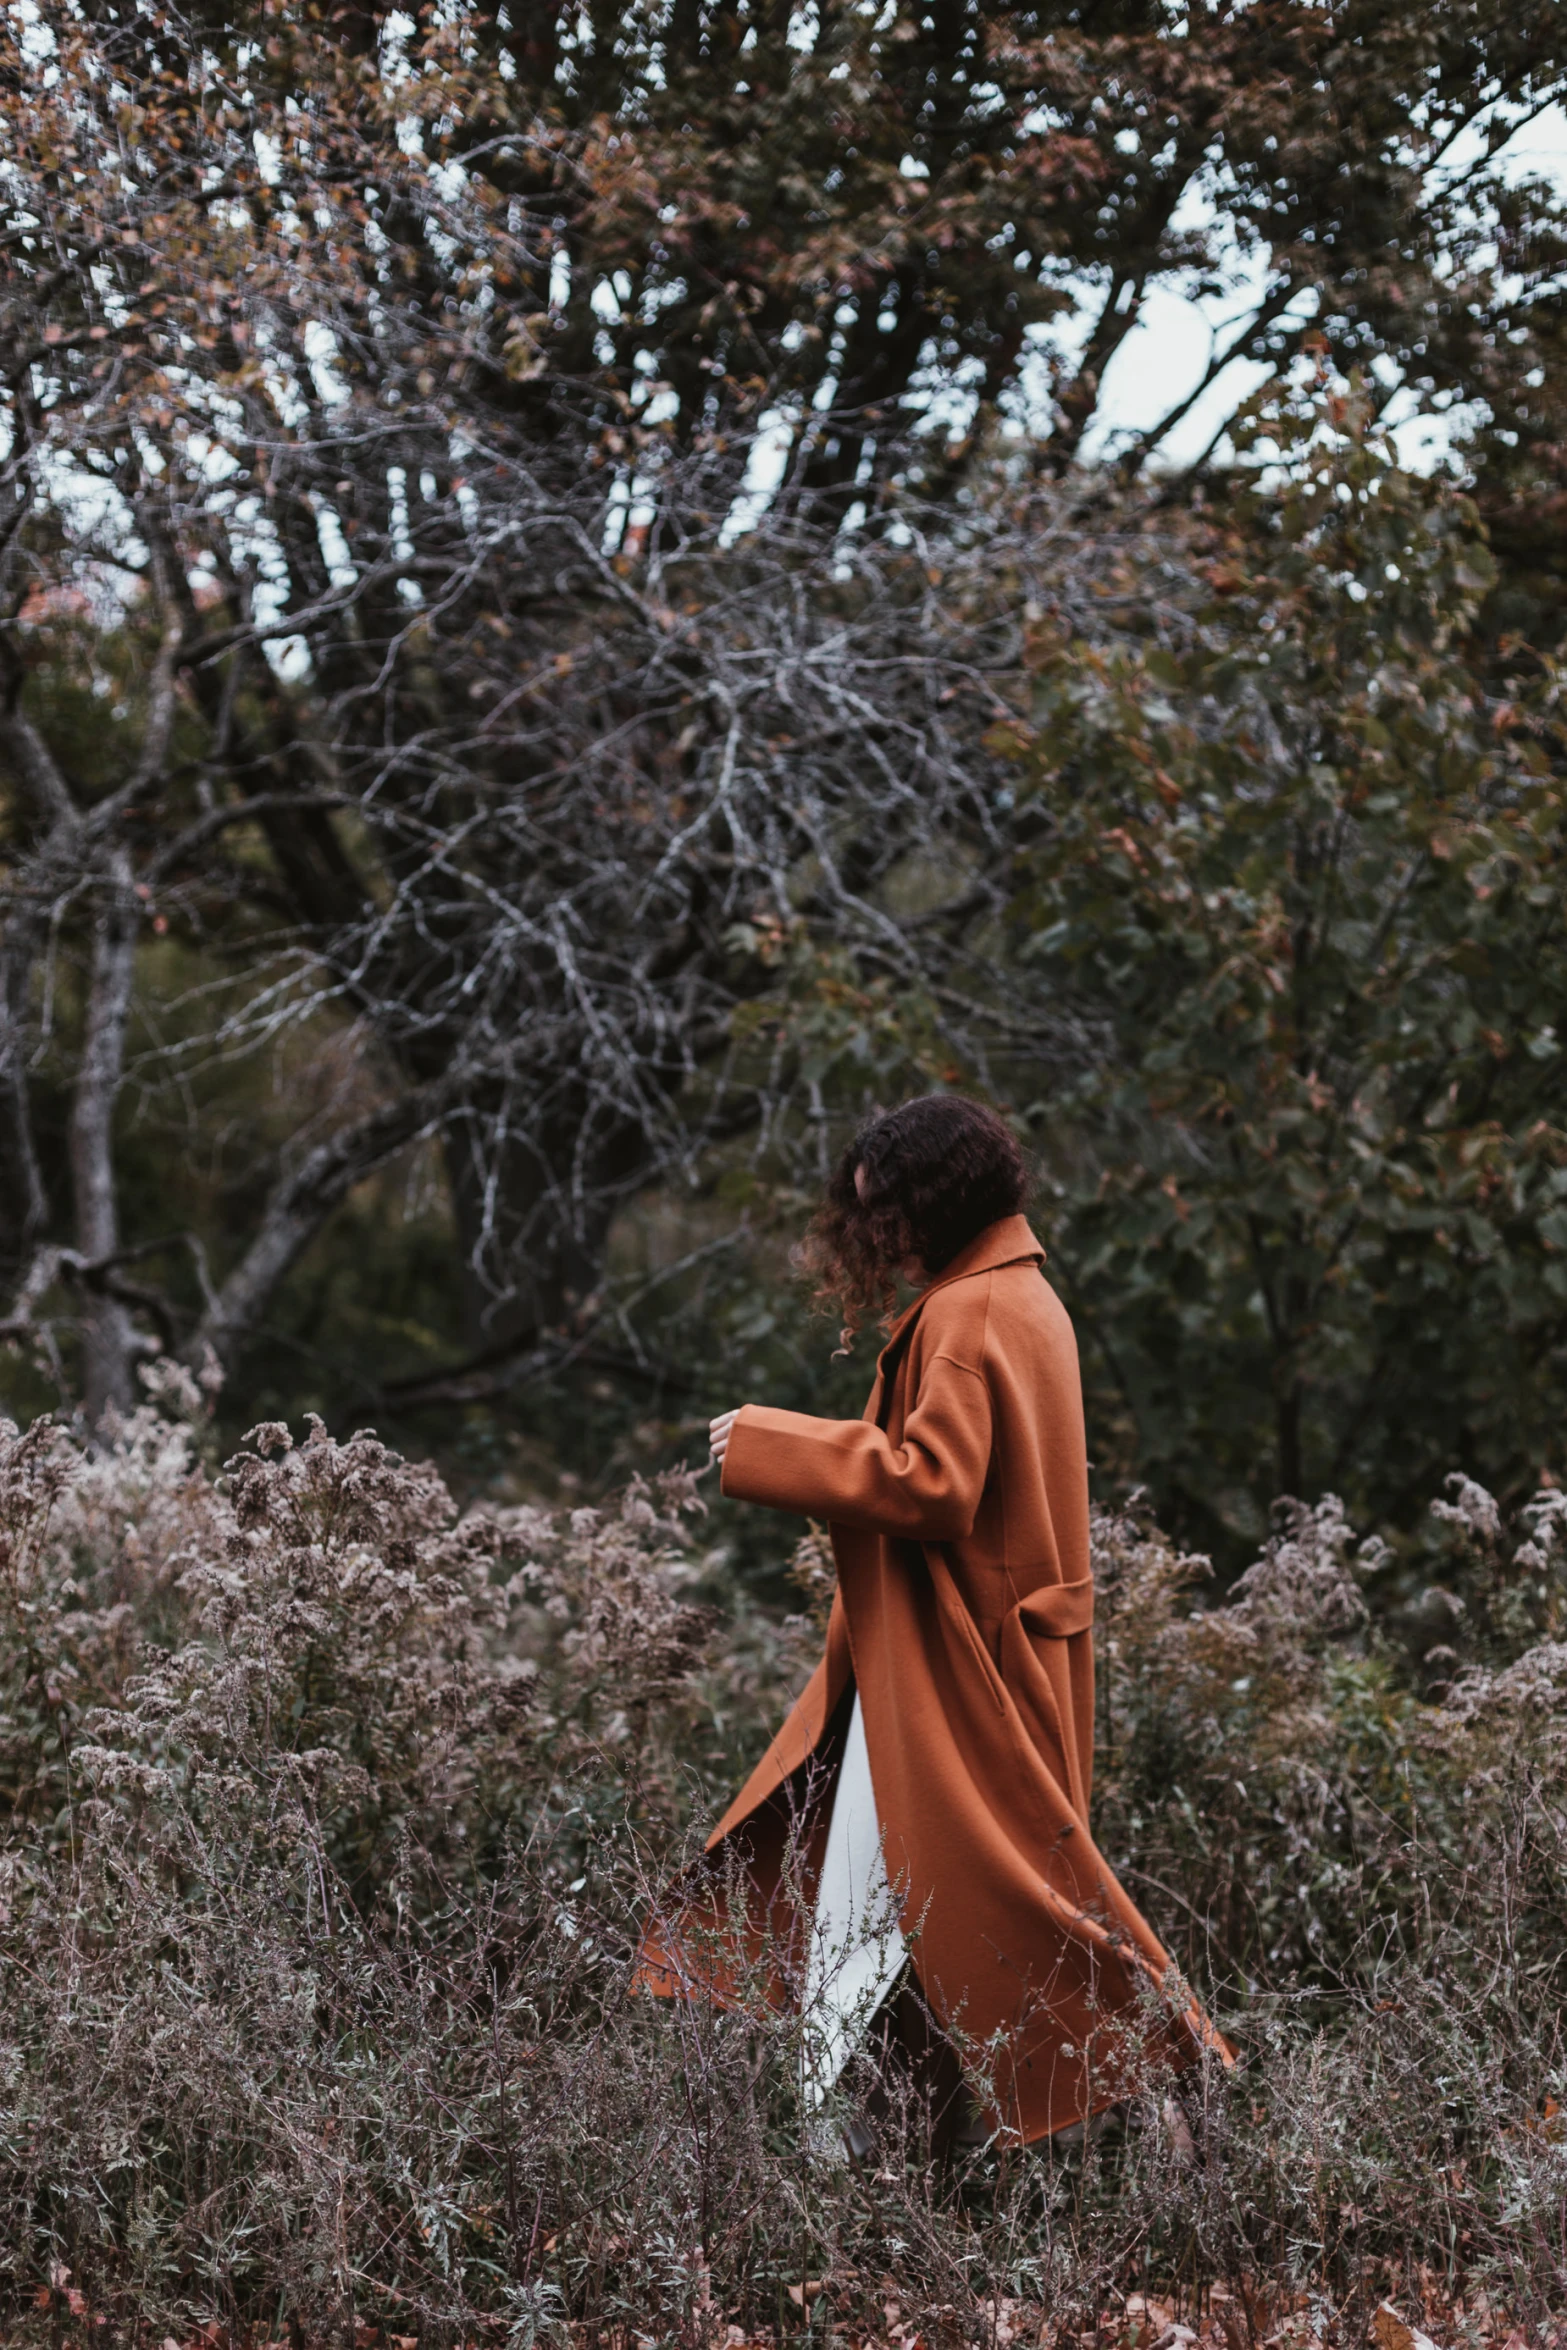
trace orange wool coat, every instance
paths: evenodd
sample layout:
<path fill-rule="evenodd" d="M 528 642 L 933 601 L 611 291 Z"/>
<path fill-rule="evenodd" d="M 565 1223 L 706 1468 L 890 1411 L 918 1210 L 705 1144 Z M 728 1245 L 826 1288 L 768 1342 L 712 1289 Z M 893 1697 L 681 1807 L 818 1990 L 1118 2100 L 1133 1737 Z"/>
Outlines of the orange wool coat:
<path fill-rule="evenodd" d="M 777 1920 L 789 1805 L 815 1804 L 817 1859 L 830 1779 L 812 1789 L 805 1765 L 834 1751 L 829 1734 L 852 1682 L 857 1685 L 887 1865 L 922 1988 L 939 2021 L 984 2055 L 996 2086 L 993 2121 L 1030 2141 L 1124 2096 L 1150 2051 L 1178 2064 L 1218 2037 L 1172 1983 L 1166 1953 L 1095 1847 L 1089 1828 L 1094 1702 L 1087 1467 L 1078 1360 L 1069 1317 L 1041 1273 L 1042 1248 L 1018 1215 L 981 1233 L 910 1306 L 885 1348 L 862 1420 L 842 1422 L 748 1404 L 736 1418 L 721 1476 L 724 1494 L 829 1521 L 840 1581 L 821 1663 L 709 1844 L 738 1854 L 762 1904 Z M 644 1983 L 670 1992 L 691 1979 L 677 1959 L 678 1928 L 645 1950 Z"/>

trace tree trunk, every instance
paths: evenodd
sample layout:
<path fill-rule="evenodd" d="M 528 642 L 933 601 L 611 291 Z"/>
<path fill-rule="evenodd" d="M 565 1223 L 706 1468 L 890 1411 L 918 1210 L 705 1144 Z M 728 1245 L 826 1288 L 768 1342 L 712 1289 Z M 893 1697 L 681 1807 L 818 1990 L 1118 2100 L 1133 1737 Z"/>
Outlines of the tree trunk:
<path fill-rule="evenodd" d="M 120 1241 L 112 1127 L 121 1081 L 140 912 L 128 852 L 118 845 L 108 854 L 106 879 L 95 922 L 85 1032 L 70 1125 L 70 1156 L 79 1251 L 90 1267 L 108 1267 L 118 1252 Z M 97 1427 L 107 1410 L 128 1411 L 134 1400 L 134 1361 L 145 1348 L 124 1305 L 88 1277 L 82 1309 L 82 1403 L 89 1426 Z"/>
<path fill-rule="evenodd" d="M 19 1278 L 48 1222 L 48 1204 L 34 1138 L 24 1045 L 31 978 L 39 925 L 29 909 L 12 915 L 0 955 L 0 1276 L 8 1289 Z"/>
<path fill-rule="evenodd" d="M 296 1167 L 284 1169 L 276 1181 L 250 1243 L 209 1304 L 187 1352 L 197 1362 L 209 1346 L 225 1369 L 230 1371 L 259 1325 L 277 1285 L 354 1186 L 411 1143 L 442 1114 L 438 1087 L 407 1088 L 351 1126 L 311 1150 Z"/>
<path fill-rule="evenodd" d="M 1300 1379 L 1292 1375 L 1287 1386 L 1279 1396 L 1276 1409 L 1277 1465 L 1277 1490 L 1280 1495 L 1305 1499 L 1301 1437 L 1302 1391 Z"/>

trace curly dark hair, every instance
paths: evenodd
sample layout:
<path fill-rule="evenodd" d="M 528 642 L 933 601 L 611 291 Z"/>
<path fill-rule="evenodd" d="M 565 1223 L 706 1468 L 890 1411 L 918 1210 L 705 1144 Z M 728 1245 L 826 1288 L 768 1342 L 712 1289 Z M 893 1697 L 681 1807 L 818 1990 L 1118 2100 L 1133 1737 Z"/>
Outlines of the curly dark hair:
<path fill-rule="evenodd" d="M 1022 1151 L 1011 1130 L 993 1110 L 958 1094 L 924 1095 L 868 1120 L 842 1154 L 829 1180 L 825 1198 L 796 1253 L 796 1263 L 815 1281 L 815 1302 L 841 1309 L 845 1348 L 864 1319 L 874 1314 L 885 1328 L 896 1312 L 898 1271 L 913 1259 L 933 1278 L 988 1226 L 1021 1210 L 1028 1192 L 1028 1175 Z M 863 1200 L 857 1182 L 861 1168 L 866 1176 Z"/>

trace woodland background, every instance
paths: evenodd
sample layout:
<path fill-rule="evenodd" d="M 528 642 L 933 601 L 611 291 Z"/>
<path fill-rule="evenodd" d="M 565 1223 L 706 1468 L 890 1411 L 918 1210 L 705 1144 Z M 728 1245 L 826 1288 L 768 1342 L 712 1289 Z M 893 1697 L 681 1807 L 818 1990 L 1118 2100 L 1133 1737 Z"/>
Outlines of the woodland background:
<path fill-rule="evenodd" d="M 175 9 L 27 4 L 0 30 L 0 1398 L 21 1429 L 6 1453 L 9 2203 L 16 2292 L 66 2322 L 411 2330 L 749 2327 L 834 2323 L 926 2329 L 1128 2325 L 1129 2278 L 1238 2329 L 1362 2323 L 1383 2288 L 1542 2315 L 1561 2303 L 1554 1991 L 1561 1899 L 1559 1518 L 1567 1304 L 1563 870 L 1564 203 L 1515 161 L 1521 133 L 1560 120 L 1567 42 L 1552 4 L 713 5 Z M 1104 1633 L 1105 1834 L 1269 2081 L 1237 2091 L 1178 2178 L 1138 2137 L 1045 2189 L 990 2172 L 852 2253 L 828 2190 L 780 2185 L 766 2028 L 705 2112 L 747 2115 L 748 2153 L 701 2123 L 689 2068 L 574 1971 L 560 1888 L 605 1885 L 591 1944 L 613 1977 L 630 1915 L 803 1666 L 791 1527 L 713 1502 L 702 1532 L 642 1482 L 701 1460 L 708 1413 L 749 1397 L 856 1412 L 870 1372 L 802 1302 L 787 1257 L 830 1156 L 868 1107 L 944 1084 L 999 1102 L 1040 1169 L 1034 1216 L 1083 1342 L 1105 1574 L 1147 1613 Z M 1246 284 L 1203 386 L 1143 433 L 1116 428 L 1106 372 L 1151 303 Z M 463 2100 L 424 2084 L 374 2158 L 359 2142 L 364 2047 L 463 2049 L 481 2011 L 493 2044 L 436 2218 L 413 2191 Z M 569 2084 L 637 2080 L 663 2201 L 605 2234 Z M 227 2047 L 248 2119 L 154 2061 L 202 2016 L 250 2015 Z M 1393 2145 L 1344 2092 L 1372 2034 L 1437 2135 Z M 230 1456 L 247 1429 L 312 1413 L 440 1466 L 444 1487 L 358 1443 Z M 761 2238 L 719 2242 L 745 2176 L 772 2213 Z M 1203 400 L 1244 369 L 1248 401 L 1193 438 Z M 546 2051 L 555 2103 L 520 2085 Z"/>

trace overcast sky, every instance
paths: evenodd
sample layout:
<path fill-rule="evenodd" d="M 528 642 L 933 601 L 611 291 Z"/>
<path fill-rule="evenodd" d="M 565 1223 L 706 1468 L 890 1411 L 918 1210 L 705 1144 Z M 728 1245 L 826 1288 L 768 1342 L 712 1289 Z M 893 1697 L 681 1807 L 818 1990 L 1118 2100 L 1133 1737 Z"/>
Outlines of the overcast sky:
<path fill-rule="evenodd" d="M 1107 368 L 1098 417 L 1084 456 L 1102 453 L 1123 433 L 1148 429 L 1176 407 L 1203 375 L 1216 349 L 1227 345 L 1255 310 L 1268 277 L 1268 257 L 1236 253 L 1231 284 L 1223 296 L 1189 300 L 1162 286 L 1151 291 L 1140 317 Z M 1567 204 L 1567 113 L 1558 104 L 1518 131 L 1492 160 L 1491 172 L 1509 183 L 1531 175 L 1549 179 Z M 1165 452 L 1170 463 L 1189 462 L 1203 452 L 1216 430 L 1268 373 L 1255 363 L 1237 362 L 1218 377 L 1171 436 Z M 1405 463 L 1436 463 L 1450 446 L 1454 424 L 1429 417 L 1415 419 L 1395 434 Z M 1448 175 L 1469 167 L 1480 148 L 1479 137 L 1456 145 L 1446 164 Z M 1091 314 L 1083 314 L 1076 331 L 1086 333 Z"/>

